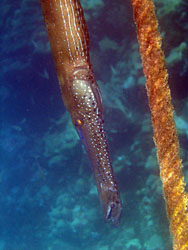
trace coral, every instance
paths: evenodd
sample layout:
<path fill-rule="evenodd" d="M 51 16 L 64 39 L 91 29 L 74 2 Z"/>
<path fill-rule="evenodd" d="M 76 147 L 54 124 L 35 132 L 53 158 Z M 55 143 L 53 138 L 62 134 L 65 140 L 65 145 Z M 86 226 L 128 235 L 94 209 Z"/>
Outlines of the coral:
<path fill-rule="evenodd" d="M 137 250 L 141 249 L 141 245 L 138 239 L 136 238 L 135 238 L 131 240 L 126 244 L 126 249 L 130 250 L 129 249 L 131 250 L 133 249 Z"/>
<path fill-rule="evenodd" d="M 153 1 L 157 4 L 160 4 L 161 6 L 161 7 L 158 12 L 158 13 L 160 16 L 164 16 L 170 13 L 171 12 L 175 11 L 178 6 L 178 5 L 182 3 L 182 0 L 166 0 L 164 4 L 164 1 L 162 0 L 155 0 Z"/>
<path fill-rule="evenodd" d="M 145 245 L 145 249 L 148 250 L 152 250 L 161 249 L 162 245 L 163 245 L 162 242 L 161 237 L 159 235 L 155 234 L 153 235 L 146 241 Z"/>
<path fill-rule="evenodd" d="M 99 43 L 100 50 L 102 51 L 109 50 L 107 49 L 117 50 L 118 48 L 118 46 L 116 42 L 112 40 L 111 41 L 108 37 L 104 37 Z"/>
<path fill-rule="evenodd" d="M 101 0 L 94 0 L 96 1 L 90 0 L 82 0 L 81 3 L 82 1 L 82 5 L 84 9 L 89 10 L 94 9 L 95 11 L 95 9 L 104 7 L 104 2 Z"/>
<path fill-rule="evenodd" d="M 172 49 L 169 55 L 166 59 L 166 63 L 171 66 L 172 66 L 178 62 L 182 61 L 183 57 L 184 51 L 188 50 L 187 46 L 185 42 L 183 42 L 177 47 Z"/>
<path fill-rule="evenodd" d="M 50 129 L 46 133 L 44 137 L 44 142 L 45 150 L 44 154 L 46 157 L 50 157 L 50 161 L 49 164 L 50 166 L 55 164 L 56 163 L 61 161 L 63 157 L 62 155 L 62 151 L 66 149 L 71 149 L 75 147 L 78 142 L 79 138 L 70 120 L 69 121 L 68 112 L 67 115 L 65 115 L 63 119 L 57 120 Z M 53 127 L 59 125 L 60 125 L 64 128 L 59 131 L 53 131 Z"/>

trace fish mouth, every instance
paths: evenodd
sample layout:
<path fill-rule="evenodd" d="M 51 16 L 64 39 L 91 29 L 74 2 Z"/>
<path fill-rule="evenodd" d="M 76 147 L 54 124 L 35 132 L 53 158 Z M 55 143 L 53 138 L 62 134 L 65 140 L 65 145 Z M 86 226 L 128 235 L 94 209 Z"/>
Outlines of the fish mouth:
<path fill-rule="evenodd" d="M 114 226 L 118 226 L 120 222 L 120 218 L 122 213 L 122 206 L 120 201 L 118 200 L 114 201 L 109 202 L 106 208 L 105 218 L 107 221 L 111 221 Z"/>

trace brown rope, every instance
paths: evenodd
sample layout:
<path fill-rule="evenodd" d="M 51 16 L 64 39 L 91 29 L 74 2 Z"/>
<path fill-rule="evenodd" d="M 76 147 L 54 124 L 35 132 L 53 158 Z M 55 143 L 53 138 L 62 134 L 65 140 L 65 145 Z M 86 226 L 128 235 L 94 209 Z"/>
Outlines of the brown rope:
<path fill-rule="evenodd" d="M 168 82 L 168 75 L 165 64 L 164 58 L 164 54 L 161 48 L 161 38 L 158 29 L 158 23 L 156 18 L 154 5 L 152 0 L 132 0 L 135 21 L 137 28 L 137 35 L 140 47 L 140 51 L 142 59 L 143 68 L 146 79 L 146 86 L 152 118 L 154 134 L 154 140 L 157 150 L 158 161 L 160 165 L 160 173 L 163 185 L 164 195 L 166 201 L 168 217 L 170 222 L 170 227 L 174 242 L 174 250 L 188 250 L 188 213 L 187 209 L 188 201 L 188 196 L 185 190 L 185 185 L 184 178 L 182 174 L 182 164 L 179 155 L 179 144 L 176 131 L 175 123 L 173 117 L 173 107 L 171 103 L 171 97 Z"/>

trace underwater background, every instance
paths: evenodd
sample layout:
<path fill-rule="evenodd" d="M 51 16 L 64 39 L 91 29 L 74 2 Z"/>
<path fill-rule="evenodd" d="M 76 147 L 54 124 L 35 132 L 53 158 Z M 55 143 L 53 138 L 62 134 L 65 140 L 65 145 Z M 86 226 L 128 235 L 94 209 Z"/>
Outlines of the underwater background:
<path fill-rule="evenodd" d="M 102 92 L 105 123 L 114 170 L 123 202 L 123 213 L 119 227 L 114 227 L 104 221 L 90 164 L 85 151 L 73 126 L 70 117 L 63 104 L 50 49 L 39 0 L 0 0 L 0 45 L 1 49 L 0 62 L 0 120 L 0 250 L 125 250 L 172 250 L 172 239 L 169 232 L 169 224 L 166 214 L 158 163 L 157 162 L 150 116 L 136 33 L 130 1 L 118 0 L 81 0 L 90 35 L 91 58 L 96 79 Z M 188 101 L 188 2 L 184 0 L 155 0 L 157 17 L 158 17 L 169 74 L 169 81 L 175 112 L 175 117 L 181 148 L 180 153 L 183 160 L 185 180 L 188 184 Z"/>

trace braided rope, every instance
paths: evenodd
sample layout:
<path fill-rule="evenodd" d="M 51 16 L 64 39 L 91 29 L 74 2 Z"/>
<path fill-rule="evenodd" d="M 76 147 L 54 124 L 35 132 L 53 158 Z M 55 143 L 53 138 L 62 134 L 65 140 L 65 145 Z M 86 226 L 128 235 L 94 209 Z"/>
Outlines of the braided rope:
<path fill-rule="evenodd" d="M 174 250 L 188 250 L 188 195 L 185 191 L 185 182 L 182 173 L 182 164 L 179 155 L 179 144 L 176 131 L 175 123 L 173 117 L 173 107 L 171 103 L 171 99 L 170 90 L 168 84 L 168 74 L 165 65 L 164 54 L 161 48 L 161 38 L 158 29 L 158 23 L 155 14 L 155 9 L 152 0 L 132 0 L 135 21 L 137 28 L 137 35 L 140 47 L 140 51 L 142 59 L 143 68 L 146 79 L 146 86 L 149 103 L 152 116 L 152 121 L 154 133 L 154 139 L 157 149 L 158 160 L 160 167 L 160 173 L 163 185 L 164 196 L 166 201 L 167 211 L 170 224 L 170 228 L 173 238 Z"/>

